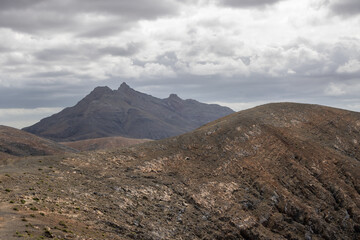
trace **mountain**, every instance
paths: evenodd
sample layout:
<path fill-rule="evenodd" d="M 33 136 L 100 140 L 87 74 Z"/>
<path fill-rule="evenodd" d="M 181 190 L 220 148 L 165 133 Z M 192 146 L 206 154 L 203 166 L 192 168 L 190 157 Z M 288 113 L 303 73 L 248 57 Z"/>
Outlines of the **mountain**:
<path fill-rule="evenodd" d="M 121 137 L 108 137 L 104 138 L 98 138 L 82 140 L 69 142 L 61 142 L 61 144 L 80 151 L 88 151 L 101 150 L 118 148 L 127 147 L 138 144 L 150 141 L 152 140 L 147 139 L 137 139 Z"/>
<path fill-rule="evenodd" d="M 160 99 L 134 90 L 125 83 L 122 83 L 118 90 L 112 90 L 107 87 L 97 87 L 88 95 L 73 107 L 67 108 L 60 112 L 50 117 L 44 119 L 32 126 L 24 128 L 25 131 L 57 141 L 72 141 L 113 136 L 120 136 L 132 138 L 149 139 L 160 139 L 181 134 L 192 130 L 206 123 L 227 115 L 233 113 L 232 109 L 213 104 L 206 104 L 193 100 L 183 100 L 173 93 L 167 99 Z"/>
<path fill-rule="evenodd" d="M 5 126 L 0 126 L 0 158 L 6 158 L 15 156 L 19 157 L 30 156 L 42 156 L 47 155 L 58 154 L 68 152 L 75 152 L 75 150 L 52 141 L 38 137 L 32 134 L 13 128 Z"/>
<path fill-rule="evenodd" d="M 153 141 L 125 149 L 74 154 L 59 158 L 55 156 L 43 158 L 41 163 L 36 159 L 19 160 L 0 169 L 1 191 L 0 209 L 2 220 L 0 227 L 0 239 L 17 239 L 20 235 L 34 238 L 47 237 L 62 239 L 276 239 L 360 239 L 360 113 L 314 105 L 287 103 L 265 105 L 233 114 L 215 121 L 184 135 L 157 141 Z"/>

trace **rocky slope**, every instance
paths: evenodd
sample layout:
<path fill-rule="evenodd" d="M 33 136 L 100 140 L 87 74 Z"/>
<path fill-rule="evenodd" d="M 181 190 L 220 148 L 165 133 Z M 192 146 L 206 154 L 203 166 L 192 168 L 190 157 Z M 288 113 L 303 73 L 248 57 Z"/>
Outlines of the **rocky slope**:
<path fill-rule="evenodd" d="M 112 90 L 107 87 L 97 87 L 92 92 L 73 107 L 67 108 L 59 113 L 44 119 L 32 126 L 23 129 L 36 135 L 59 141 L 72 141 L 113 136 L 120 136 L 132 138 L 147 139 L 159 139 L 177 135 L 190 131 L 206 123 L 227 115 L 233 113 L 232 109 L 213 104 L 206 104 L 198 102 L 194 100 L 183 100 L 173 93 L 167 99 L 160 99 L 136 91 L 132 89 L 124 82 L 117 90 Z"/>
<path fill-rule="evenodd" d="M 91 151 L 98 150 L 113 149 L 123 147 L 127 147 L 138 144 L 150 141 L 152 140 L 147 139 L 137 139 L 121 137 L 108 137 L 104 138 L 99 138 L 83 140 L 76 141 L 70 142 L 61 142 L 61 144 L 80 151 Z"/>
<path fill-rule="evenodd" d="M 313 105 L 282 103 L 265 105 L 237 113 L 210 123 L 190 133 L 169 139 L 151 142 L 125 149 L 67 155 L 60 157 L 33 158 L 15 161 L 0 168 L 1 193 L 0 200 L 1 217 L 0 239 L 12 239 L 21 236 L 33 239 L 40 237 L 55 237 L 59 239 L 327 239 L 359 239 L 360 235 L 360 113 Z"/>
<path fill-rule="evenodd" d="M 46 139 L 41 138 L 29 133 L 13 128 L 5 126 L 0 126 L 0 158 L 6 158 L 15 156 L 19 157 L 28 156 L 39 156 L 56 154 L 68 152 L 75 152 L 75 150 Z"/>

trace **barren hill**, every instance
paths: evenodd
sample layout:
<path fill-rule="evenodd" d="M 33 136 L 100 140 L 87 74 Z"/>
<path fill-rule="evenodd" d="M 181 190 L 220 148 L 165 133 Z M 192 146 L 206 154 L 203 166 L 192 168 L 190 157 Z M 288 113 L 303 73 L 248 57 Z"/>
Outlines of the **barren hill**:
<path fill-rule="evenodd" d="M 70 142 L 61 142 L 61 144 L 69 147 L 75 149 L 82 151 L 89 151 L 98 150 L 111 149 L 123 147 L 127 147 L 138 144 L 150 141 L 152 140 L 147 139 L 137 139 L 121 137 L 108 137 L 104 138 L 99 138 L 83 140 L 76 141 Z"/>
<path fill-rule="evenodd" d="M 359 239 L 360 235 L 360 113 L 314 105 L 286 103 L 264 105 L 236 113 L 208 124 L 190 133 L 176 137 L 147 143 L 126 149 L 67 155 L 63 158 L 51 157 L 36 159 L 20 160 L 0 168 L 2 223 L 0 227 L 0 239 L 9 239 L 13 236 L 50 237 L 77 239 Z"/>
<path fill-rule="evenodd" d="M 22 157 L 25 156 L 40 156 L 56 154 L 68 152 L 75 152 L 75 150 L 46 139 L 41 138 L 29 133 L 13 128 L 4 126 L 0 126 L 0 157 L 5 158 L 5 157 L 14 156 Z"/>
<path fill-rule="evenodd" d="M 77 104 L 41 121 L 34 125 L 23 129 L 36 135 L 59 141 L 73 141 L 86 139 L 116 136 L 144 139 L 159 139 L 177 135 L 190 131 L 204 124 L 234 112 L 231 109 L 213 104 L 205 104 L 191 99 L 183 100 L 173 93 L 167 99 L 160 99 L 134 90 L 125 83 L 122 83 L 118 90 L 112 90 L 107 87 L 97 87 L 88 95 Z"/>

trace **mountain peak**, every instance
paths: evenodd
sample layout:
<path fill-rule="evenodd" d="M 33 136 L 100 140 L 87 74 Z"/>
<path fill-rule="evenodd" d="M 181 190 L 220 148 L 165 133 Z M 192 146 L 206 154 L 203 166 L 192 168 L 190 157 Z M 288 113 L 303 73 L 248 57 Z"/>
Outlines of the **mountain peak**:
<path fill-rule="evenodd" d="M 91 92 L 94 93 L 98 93 L 98 92 L 102 93 L 106 93 L 107 92 L 112 91 L 109 87 L 105 86 L 98 86 L 100 87 L 95 87 L 93 91 Z"/>
<path fill-rule="evenodd" d="M 127 90 L 131 89 L 129 85 L 125 82 L 123 82 L 118 89 L 119 90 Z"/>
<path fill-rule="evenodd" d="M 76 105 L 72 107 L 65 109 L 59 113 L 30 127 L 26 128 L 27 131 L 59 141 L 72 141 L 93 138 L 119 136 L 135 138 L 160 139 L 181 134 L 199 127 L 204 124 L 234 112 L 224 107 L 184 101 L 175 94 L 171 94 L 169 98 L 161 99 L 139 92 L 131 88 L 124 81 L 118 89 L 114 91 L 107 87 L 100 87 L 96 88 Z"/>
<path fill-rule="evenodd" d="M 105 86 L 101 86 L 103 87 L 98 87 L 94 88 L 94 90 L 86 97 L 90 97 L 92 99 L 96 99 L 104 95 L 104 94 L 111 93 L 112 91 L 109 87 Z"/>
<path fill-rule="evenodd" d="M 183 100 L 176 94 L 170 94 L 168 98 L 168 99 L 175 100 Z"/>

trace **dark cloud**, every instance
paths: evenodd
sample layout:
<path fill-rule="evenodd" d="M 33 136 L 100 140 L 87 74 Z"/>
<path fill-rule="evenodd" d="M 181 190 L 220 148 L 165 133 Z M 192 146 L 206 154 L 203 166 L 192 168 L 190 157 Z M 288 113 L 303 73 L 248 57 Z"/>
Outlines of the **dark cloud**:
<path fill-rule="evenodd" d="M 222 5 L 230 7 L 245 8 L 262 7 L 262 6 L 271 5 L 281 1 L 284 1 L 282 0 L 218 0 L 219 4 Z"/>
<path fill-rule="evenodd" d="M 145 0 L 120 1 L 116 0 L 75 0 L 65 1 L 49 0 L 45 1 L 39 0 L 32 1 L 22 0 L 2 0 L 0 3 L 0 27 L 12 29 L 18 31 L 29 33 L 58 33 L 60 30 L 69 33 L 75 32 L 81 36 L 96 37 L 96 36 L 109 35 L 117 31 L 122 31 L 138 21 L 144 19 L 148 20 L 155 19 L 161 16 L 169 15 L 177 13 L 179 5 L 175 0 L 159 0 L 154 2 Z"/>
<path fill-rule="evenodd" d="M 130 28 L 134 26 L 134 22 L 122 22 L 122 24 L 116 24 L 112 23 L 108 24 L 98 24 L 101 26 L 93 26 L 90 28 L 85 29 L 87 30 L 79 30 L 80 33 L 76 35 L 77 37 L 82 38 L 92 38 L 105 37 L 110 36 L 123 31 Z"/>
<path fill-rule="evenodd" d="M 98 51 L 98 47 L 93 44 L 80 44 L 78 45 L 64 45 L 53 48 L 44 49 L 34 53 L 33 56 L 38 60 L 47 62 L 50 61 L 55 62 L 59 62 L 67 64 L 74 62 L 79 62 L 94 61 L 103 54 Z"/>
<path fill-rule="evenodd" d="M 140 0 L 124 1 L 112 0 L 76 0 L 71 5 L 71 10 L 74 10 L 82 12 L 105 13 L 110 14 L 124 16 L 128 18 L 137 20 L 140 19 L 152 19 L 169 14 L 173 14 L 177 12 L 177 5 L 175 1 L 169 0 L 158 0 L 156 1 Z M 68 7 L 65 7 L 70 10 Z"/>
<path fill-rule="evenodd" d="M 358 0 L 336 0 L 330 5 L 331 11 L 337 15 L 338 15 L 346 17 L 355 16 L 360 14 L 360 1 Z"/>
<path fill-rule="evenodd" d="M 44 61 L 49 61 L 68 60 L 76 56 L 79 56 L 80 51 L 77 49 L 69 49 L 65 46 L 61 48 L 59 48 L 45 49 L 35 53 L 34 56 L 38 59 Z M 81 56 L 82 58 L 85 56 Z"/>
<path fill-rule="evenodd" d="M 62 31 L 70 31 L 79 24 L 70 16 L 65 15 L 58 12 L 41 12 L 30 10 L 16 10 L 4 11 L 0 12 L 0 27 L 12 29 L 12 30 L 21 32 L 30 33 L 39 33 L 43 32 L 58 33 Z"/>
<path fill-rule="evenodd" d="M 30 0 L 32 1 L 26 0 L 1 0 L 0 3 L 0 11 L 13 10 L 26 9 L 37 5 L 40 3 L 46 1 L 44 0 Z"/>

